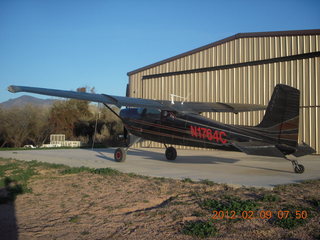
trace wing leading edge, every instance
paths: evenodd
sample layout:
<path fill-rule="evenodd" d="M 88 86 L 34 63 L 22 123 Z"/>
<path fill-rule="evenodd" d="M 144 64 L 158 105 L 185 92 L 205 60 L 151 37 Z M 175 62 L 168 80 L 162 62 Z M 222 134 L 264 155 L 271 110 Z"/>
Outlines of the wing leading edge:
<path fill-rule="evenodd" d="M 31 87 L 23 86 L 16 86 L 12 85 L 8 87 L 8 91 L 13 93 L 22 92 L 26 92 L 45 95 L 65 98 L 69 98 L 89 101 L 115 105 L 119 107 L 125 106 L 130 107 L 135 107 L 156 108 L 162 110 L 185 112 L 192 112 L 196 113 L 205 112 L 231 112 L 235 113 L 248 111 L 265 110 L 266 106 L 262 105 L 250 104 L 229 104 L 225 103 L 191 102 L 176 102 L 172 105 L 171 101 L 166 101 L 136 98 L 116 96 L 103 94 L 98 94 L 70 91 L 42 88 Z"/>
<path fill-rule="evenodd" d="M 67 98 L 97 102 L 108 104 L 112 104 L 119 107 L 123 106 L 138 107 L 157 108 L 161 109 L 162 105 L 158 102 L 153 100 L 134 98 L 115 96 L 103 94 L 86 93 L 82 92 L 70 91 L 52 89 L 21 86 L 16 86 L 12 85 L 8 87 L 8 91 L 13 93 L 22 92 L 26 92 L 58 97 Z"/>

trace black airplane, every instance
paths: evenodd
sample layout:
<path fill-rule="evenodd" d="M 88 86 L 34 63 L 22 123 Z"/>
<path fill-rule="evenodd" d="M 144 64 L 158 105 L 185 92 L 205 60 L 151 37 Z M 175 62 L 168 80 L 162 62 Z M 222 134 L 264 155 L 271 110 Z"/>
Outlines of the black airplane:
<path fill-rule="evenodd" d="M 49 89 L 19 86 L 9 86 L 8 90 L 13 93 L 20 92 L 27 92 L 59 97 L 70 98 L 102 103 L 121 119 L 124 125 L 124 134 L 125 146 L 115 150 L 114 157 L 116 161 L 123 162 L 126 158 L 126 152 L 133 144 L 143 140 L 148 140 L 163 143 L 166 148 L 165 155 L 168 160 L 176 160 L 177 152 L 175 148 L 167 145 L 179 145 L 203 148 L 240 151 L 252 155 L 258 155 L 284 158 L 292 162 L 295 173 L 304 173 L 304 167 L 295 160 L 290 160 L 285 156 L 291 154 L 298 157 L 310 154 L 316 151 L 304 143 L 298 145 L 299 111 L 300 90 L 279 83 L 275 88 L 268 106 L 249 104 L 242 104 L 191 102 L 172 101 L 143 99 L 108 95 Z M 201 112 L 231 112 L 235 113 L 249 111 L 266 110 L 265 114 L 261 122 L 256 126 L 244 126 L 224 124 L 201 116 Z M 107 104 L 111 104 L 120 107 L 129 107 L 121 110 L 119 115 L 112 110 Z"/>

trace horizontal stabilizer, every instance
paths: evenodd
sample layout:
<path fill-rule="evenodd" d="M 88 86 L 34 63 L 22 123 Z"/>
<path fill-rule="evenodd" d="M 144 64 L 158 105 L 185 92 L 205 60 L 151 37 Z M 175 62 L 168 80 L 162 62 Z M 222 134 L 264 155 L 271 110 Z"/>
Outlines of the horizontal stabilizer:
<path fill-rule="evenodd" d="M 303 143 L 301 145 L 299 144 L 296 152 L 292 154 L 296 157 L 299 157 L 315 153 L 316 151 L 307 144 Z"/>
<path fill-rule="evenodd" d="M 257 141 L 255 142 L 234 142 L 233 144 L 236 148 L 245 153 L 249 155 L 258 155 L 262 156 L 279 157 L 284 157 L 285 155 L 274 145 L 270 145 L 266 143 Z"/>

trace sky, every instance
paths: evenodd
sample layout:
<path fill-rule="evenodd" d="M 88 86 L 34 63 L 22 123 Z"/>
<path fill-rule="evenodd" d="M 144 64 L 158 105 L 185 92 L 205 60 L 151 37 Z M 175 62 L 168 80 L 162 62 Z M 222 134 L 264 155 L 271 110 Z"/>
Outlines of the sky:
<path fill-rule="evenodd" d="M 94 87 L 96 92 L 114 95 L 124 96 L 128 79 L 127 73 L 133 70 L 228 37 L 238 33 L 314 29 L 320 29 L 320 0 L 269 0 L 265 1 L 251 0 L 131 0 L 0 0 L 0 102 L 26 94 L 12 94 L 7 91 L 8 85 L 18 85 L 73 90 L 83 86 Z M 48 97 L 37 95 L 32 95 L 42 98 Z"/>

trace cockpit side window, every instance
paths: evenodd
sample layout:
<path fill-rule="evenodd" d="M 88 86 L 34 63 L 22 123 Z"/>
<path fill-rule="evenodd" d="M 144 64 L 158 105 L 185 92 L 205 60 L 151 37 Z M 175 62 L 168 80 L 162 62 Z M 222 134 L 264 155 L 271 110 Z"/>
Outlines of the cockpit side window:
<path fill-rule="evenodd" d="M 161 111 L 158 109 L 148 108 L 147 110 L 147 114 L 160 115 Z"/>
<path fill-rule="evenodd" d="M 159 109 L 149 108 L 138 108 L 138 110 L 137 111 L 140 116 L 159 116 L 160 118 L 161 111 Z"/>

